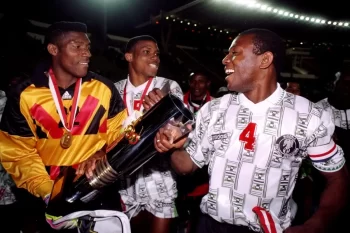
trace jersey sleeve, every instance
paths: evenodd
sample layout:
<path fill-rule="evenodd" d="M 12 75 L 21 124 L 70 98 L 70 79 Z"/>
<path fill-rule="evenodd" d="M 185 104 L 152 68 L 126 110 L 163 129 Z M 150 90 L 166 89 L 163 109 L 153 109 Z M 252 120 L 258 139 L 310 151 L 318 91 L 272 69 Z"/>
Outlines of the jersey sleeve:
<path fill-rule="evenodd" d="M 189 138 L 187 145 L 185 149 L 190 156 L 193 162 L 201 169 L 204 165 L 209 165 L 210 156 L 213 151 L 213 147 L 211 143 L 209 143 L 208 135 L 207 131 L 210 119 L 209 104 L 205 104 L 199 111 L 196 117 L 196 126 L 194 130 L 190 133 Z"/>
<path fill-rule="evenodd" d="M 311 135 L 307 139 L 307 151 L 309 156 L 312 161 L 314 167 L 319 170 L 323 172 L 335 172 L 339 170 L 344 166 L 345 162 L 344 154 L 342 148 L 333 141 L 332 136 L 334 132 L 335 126 L 332 120 L 331 114 L 327 111 L 323 111 L 321 118 L 316 118 L 315 122 L 315 129 Z"/>
<path fill-rule="evenodd" d="M 178 97 L 182 100 L 183 98 L 183 94 L 182 90 L 180 86 L 176 81 L 172 81 L 170 85 L 170 92 Z"/>
<path fill-rule="evenodd" d="M 29 111 L 24 101 L 20 97 L 20 93 L 17 96 L 9 97 L 4 111 L 0 125 L 0 154 L 2 165 L 11 176 L 18 187 L 26 189 L 35 196 L 44 198 L 47 195 L 51 193 L 53 182 L 50 178 L 46 170 L 43 162 L 36 148 L 37 141 L 34 134 L 35 130 L 35 127 L 30 116 Z"/>
<path fill-rule="evenodd" d="M 114 85 L 111 88 L 111 97 L 107 121 L 107 145 L 110 145 L 117 140 L 120 140 L 123 130 L 123 123 L 127 117 L 127 111 L 119 94 L 118 91 Z"/>

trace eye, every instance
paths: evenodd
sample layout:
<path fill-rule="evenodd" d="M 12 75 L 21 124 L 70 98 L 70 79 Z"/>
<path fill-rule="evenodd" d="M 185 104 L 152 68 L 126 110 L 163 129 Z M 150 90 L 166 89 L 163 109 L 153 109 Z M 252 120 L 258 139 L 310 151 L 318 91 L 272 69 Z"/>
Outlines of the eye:
<path fill-rule="evenodd" d="M 149 54 L 151 52 L 148 50 L 144 50 L 143 53 L 145 54 Z"/>

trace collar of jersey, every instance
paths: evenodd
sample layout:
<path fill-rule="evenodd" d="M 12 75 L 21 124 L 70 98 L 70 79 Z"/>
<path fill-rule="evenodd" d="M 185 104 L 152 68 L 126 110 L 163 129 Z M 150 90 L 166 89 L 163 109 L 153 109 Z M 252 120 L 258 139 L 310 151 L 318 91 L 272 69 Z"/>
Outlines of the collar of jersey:
<path fill-rule="evenodd" d="M 126 86 L 127 84 L 126 91 L 128 93 L 133 92 L 135 94 L 144 90 L 147 84 L 147 82 L 144 83 L 136 87 L 130 82 L 129 75 L 128 76 L 126 80 Z M 148 91 L 151 91 L 152 89 L 152 87 L 150 87 Z M 154 77 L 152 83 L 156 77 L 156 76 Z"/>
<path fill-rule="evenodd" d="M 240 103 L 248 107 L 254 107 L 254 109 L 258 110 L 261 108 L 266 110 L 265 108 L 268 104 L 268 106 L 275 105 L 279 105 L 281 102 L 284 96 L 285 91 L 281 88 L 279 83 L 277 83 L 277 87 L 276 89 L 269 97 L 262 101 L 256 104 L 249 100 L 245 95 L 241 93 L 238 95 Z"/>

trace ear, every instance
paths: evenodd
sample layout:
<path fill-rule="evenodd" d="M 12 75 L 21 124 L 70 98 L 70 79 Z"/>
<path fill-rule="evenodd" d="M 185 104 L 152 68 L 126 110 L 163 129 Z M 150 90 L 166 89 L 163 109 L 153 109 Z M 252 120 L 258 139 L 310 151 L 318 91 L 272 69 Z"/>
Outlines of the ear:
<path fill-rule="evenodd" d="M 126 60 L 129 62 L 132 62 L 133 58 L 133 57 L 132 53 L 125 53 L 125 55 L 124 55 Z"/>
<path fill-rule="evenodd" d="M 47 45 L 47 49 L 49 53 L 53 56 L 56 56 L 58 53 L 58 47 L 55 45 L 50 43 L 50 44 Z"/>
<path fill-rule="evenodd" d="M 270 52 L 265 52 L 265 53 L 261 55 L 261 60 L 259 68 L 263 69 L 267 69 L 268 68 L 272 65 L 274 57 L 272 53 Z"/>

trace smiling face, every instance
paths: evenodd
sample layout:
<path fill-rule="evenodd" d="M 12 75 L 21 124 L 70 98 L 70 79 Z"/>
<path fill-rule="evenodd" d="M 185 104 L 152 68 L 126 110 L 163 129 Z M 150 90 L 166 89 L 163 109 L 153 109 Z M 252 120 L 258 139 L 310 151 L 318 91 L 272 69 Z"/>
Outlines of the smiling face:
<path fill-rule="evenodd" d="M 191 96 L 193 100 L 201 100 L 206 94 L 209 88 L 210 82 L 207 77 L 202 74 L 199 73 L 192 76 L 190 80 L 190 86 Z"/>
<path fill-rule="evenodd" d="M 255 88 L 257 81 L 257 75 L 260 69 L 261 59 L 261 55 L 257 55 L 253 53 L 254 47 L 253 40 L 254 34 L 247 34 L 249 35 L 238 36 L 232 43 L 229 49 L 229 53 L 225 57 L 222 62 L 225 67 L 224 68 L 227 75 L 225 79 L 227 82 L 227 87 L 230 91 L 234 91 L 244 93 L 252 90 Z"/>
<path fill-rule="evenodd" d="M 159 55 L 159 49 L 156 43 L 152 41 L 143 41 L 141 40 L 136 43 L 133 49 L 129 52 L 125 54 L 126 59 L 129 63 L 131 68 L 136 74 L 141 75 L 148 78 L 148 77 L 152 77 L 156 76 L 160 62 Z"/>
<path fill-rule="evenodd" d="M 91 56 L 90 49 L 90 41 L 85 33 L 79 32 L 65 32 L 59 40 L 54 44 L 49 44 L 48 47 L 49 52 L 53 57 L 54 61 L 60 66 L 62 70 L 74 77 L 80 78 L 86 76 L 88 71 L 89 61 Z"/>

